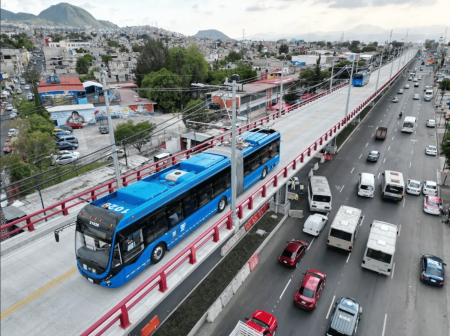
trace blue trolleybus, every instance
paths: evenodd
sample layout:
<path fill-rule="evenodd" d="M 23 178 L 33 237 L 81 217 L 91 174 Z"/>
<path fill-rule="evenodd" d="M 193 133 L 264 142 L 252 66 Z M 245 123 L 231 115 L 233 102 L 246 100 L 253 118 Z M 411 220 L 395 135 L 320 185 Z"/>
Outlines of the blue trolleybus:
<path fill-rule="evenodd" d="M 371 73 L 370 71 L 362 71 L 353 75 L 353 79 L 352 82 L 353 86 L 362 86 L 366 85 L 369 81 Z"/>
<path fill-rule="evenodd" d="M 86 205 L 77 216 L 75 244 L 77 265 L 80 273 L 90 282 L 107 287 L 119 287 L 135 276 L 151 263 L 158 263 L 171 248 L 215 213 L 223 211 L 231 200 L 231 144 L 224 143 L 176 164 Z M 280 161 L 280 132 L 270 129 L 256 129 L 245 133 L 237 139 L 236 163 L 237 167 L 237 191 L 238 195 L 266 176 Z"/>

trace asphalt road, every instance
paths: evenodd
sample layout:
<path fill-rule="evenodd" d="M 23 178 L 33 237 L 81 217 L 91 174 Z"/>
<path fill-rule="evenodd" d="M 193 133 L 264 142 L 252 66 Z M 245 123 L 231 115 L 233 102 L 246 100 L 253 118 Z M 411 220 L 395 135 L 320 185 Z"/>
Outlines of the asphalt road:
<path fill-rule="evenodd" d="M 437 158 L 424 155 L 425 145 L 436 144 L 435 129 L 425 127 L 425 120 L 434 118 L 432 103 L 423 101 L 423 86 L 432 84 L 431 76 L 423 72 L 419 88 L 406 89 L 399 103 L 390 103 L 391 99 L 408 80 L 404 75 L 362 123 L 346 145 L 332 161 L 322 164 L 315 174 L 327 176 L 333 195 L 333 209 L 330 215 L 330 223 L 341 204 L 362 209 L 365 217 L 352 254 L 325 247 L 329 225 L 319 237 L 314 239 L 302 232 L 304 219 L 309 215 L 306 198 L 301 200 L 305 218 L 300 220 L 289 218 L 259 256 L 259 264 L 214 323 L 206 323 L 197 335 L 229 335 L 238 321 L 250 316 L 255 310 L 262 309 L 273 314 L 278 320 L 278 335 L 319 335 L 324 333 L 329 322 L 328 311 L 336 297 L 349 296 L 357 300 L 365 310 L 357 333 L 364 335 L 447 335 L 449 328 L 447 307 L 448 289 L 430 287 L 419 282 L 419 258 L 421 254 L 428 253 L 443 257 L 443 236 L 449 228 L 442 224 L 439 217 L 425 214 L 423 210 L 423 196 L 406 195 L 403 203 L 384 202 L 380 196 L 380 174 L 387 169 L 403 172 L 405 178 L 437 180 Z M 384 276 L 362 268 L 361 263 L 371 223 L 375 219 L 395 224 L 400 228 L 395 257 L 395 266 L 391 276 Z M 303 277 L 302 273 L 311 268 L 326 272 L 327 282 L 315 312 L 306 312 L 293 306 L 294 294 Z M 294 238 L 305 240 L 310 246 L 298 269 L 287 269 L 278 264 L 278 256 L 282 251 L 287 241 Z M 356 186 L 358 174 L 362 172 L 373 173 L 376 177 L 376 196 L 372 199 L 357 197 Z M 400 133 L 401 122 L 398 116 L 401 109 L 407 115 L 418 117 L 418 127 L 414 134 Z M 386 126 L 390 129 L 386 141 L 376 141 L 372 135 L 377 126 Z M 368 163 L 365 158 L 370 150 L 379 150 L 382 155 L 377 163 Z M 414 92 L 422 95 L 420 100 L 412 100 Z M 300 182 L 306 178 L 302 171 L 299 176 Z M 419 61 L 410 66 L 419 68 Z"/>

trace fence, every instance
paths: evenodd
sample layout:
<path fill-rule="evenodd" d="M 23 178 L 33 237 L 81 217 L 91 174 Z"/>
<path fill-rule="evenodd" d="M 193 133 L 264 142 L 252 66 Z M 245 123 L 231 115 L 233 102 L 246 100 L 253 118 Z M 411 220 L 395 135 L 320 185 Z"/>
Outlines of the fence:
<path fill-rule="evenodd" d="M 70 215 L 68 210 L 84 202 L 95 200 L 107 192 L 111 193 L 115 191 L 117 187 L 115 179 L 109 181 L 62 201 L 35 212 L 22 218 L 2 226 L 0 228 L 4 232 L 10 230 L 10 231 L 0 236 L 0 240 L 26 229 L 34 232 L 36 224 L 54 216 L 61 214 L 65 216 Z M 206 142 L 174 155 L 169 159 L 155 163 L 126 174 L 121 177 L 123 186 L 127 186 L 132 183 L 138 181 L 152 174 L 186 159 L 192 156 L 227 140 L 231 138 L 231 132 L 228 132 Z M 245 132 L 263 125 L 278 118 L 278 113 L 273 113 L 237 129 L 237 134 L 240 135 Z M 282 111 L 282 115 L 289 113 L 329 94 L 329 90 L 292 106 Z M 337 91 L 348 84 L 346 83 L 334 87 L 331 92 Z M 82 200 L 72 203 L 76 199 L 82 198 L 88 196 Z M 43 214 L 46 212 L 50 214 Z"/>
<path fill-rule="evenodd" d="M 231 210 L 217 222 L 206 232 L 176 256 L 162 269 L 153 275 L 146 281 L 83 333 L 82 336 L 95 335 L 101 335 L 105 332 L 118 321 L 120 321 L 119 326 L 124 329 L 130 325 L 129 312 L 133 307 L 153 290 L 157 289 L 163 293 L 167 288 L 167 275 L 171 273 L 184 262 L 189 259 L 191 263 L 195 263 L 195 255 L 197 250 L 206 243 L 201 241 L 206 237 L 211 238 L 212 231 L 218 238 L 219 226 L 221 225 L 231 229 Z M 253 210 L 254 201 L 258 198 L 267 198 L 267 189 L 271 187 L 277 187 L 280 177 L 288 178 L 288 173 L 293 173 L 298 169 L 298 165 L 304 162 L 305 158 L 312 157 L 313 151 L 317 151 L 320 147 L 325 145 L 327 140 L 336 135 L 342 130 L 345 125 L 355 117 L 382 92 L 384 88 L 397 78 L 399 74 L 404 70 L 403 66 L 387 83 L 382 86 L 354 110 L 332 127 L 306 149 L 268 180 L 261 186 L 237 205 L 237 215 L 241 220 L 244 214 L 244 210 Z M 291 110 L 286 109 L 283 114 L 289 113 Z M 130 178 L 128 181 L 134 180 L 134 178 Z"/>

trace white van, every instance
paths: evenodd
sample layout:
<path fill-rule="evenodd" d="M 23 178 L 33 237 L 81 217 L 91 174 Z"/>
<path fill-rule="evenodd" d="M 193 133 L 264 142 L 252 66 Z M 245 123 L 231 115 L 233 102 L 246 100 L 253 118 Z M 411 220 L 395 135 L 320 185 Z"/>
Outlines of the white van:
<path fill-rule="evenodd" d="M 424 100 L 427 101 L 431 101 L 431 100 L 433 97 L 433 90 L 429 90 L 429 89 L 425 91 Z"/>
<path fill-rule="evenodd" d="M 358 232 L 361 226 L 365 216 L 362 216 L 362 210 L 348 206 L 342 205 L 339 209 L 331 225 L 327 241 L 327 245 L 339 248 L 347 251 L 351 251 Z"/>
<path fill-rule="evenodd" d="M 322 176 L 312 176 L 309 181 L 308 186 L 308 199 L 310 207 L 310 211 L 323 212 L 327 212 L 331 211 L 332 205 L 332 197 L 330 188 L 326 177 Z"/>
<path fill-rule="evenodd" d="M 373 174 L 367 173 L 361 173 L 360 175 L 359 173 L 358 188 L 358 195 L 360 196 L 373 198 L 375 190 L 375 178 Z"/>
<path fill-rule="evenodd" d="M 313 214 L 308 217 L 304 224 L 303 232 L 314 236 L 318 236 L 327 223 L 328 219 L 328 217 L 324 215 L 317 214 Z"/>

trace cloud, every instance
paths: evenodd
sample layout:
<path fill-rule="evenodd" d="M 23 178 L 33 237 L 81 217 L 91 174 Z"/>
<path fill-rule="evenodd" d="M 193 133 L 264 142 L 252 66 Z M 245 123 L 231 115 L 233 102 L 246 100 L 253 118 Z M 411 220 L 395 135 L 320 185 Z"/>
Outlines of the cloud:
<path fill-rule="evenodd" d="M 324 3 L 328 5 L 329 8 L 354 8 L 371 7 L 369 6 L 376 7 L 381 7 L 389 5 L 401 5 L 408 4 L 412 6 L 428 6 L 433 4 L 438 0 L 316 0 L 314 4 Z"/>
<path fill-rule="evenodd" d="M 251 6 L 246 8 L 246 11 L 264 11 L 269 9 L 270 8 L 266 8 L 258 4 L 257 5 Z"/>
<path fill-rule="evenodd" d="M 199 5 L 197 4 L 195 4 L 191 7 L 194 9 L 200 8 L 199 7 Z"/>
<path fill-rule="evenodd" d="M 84 9 L 95 9 L 96 7 L 87 2 L 79 6 L 80 7 Z"/>

